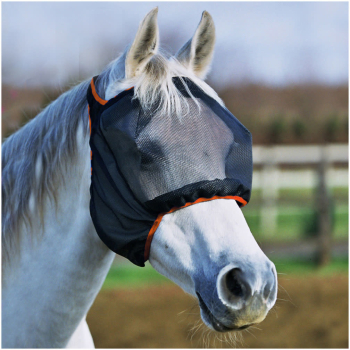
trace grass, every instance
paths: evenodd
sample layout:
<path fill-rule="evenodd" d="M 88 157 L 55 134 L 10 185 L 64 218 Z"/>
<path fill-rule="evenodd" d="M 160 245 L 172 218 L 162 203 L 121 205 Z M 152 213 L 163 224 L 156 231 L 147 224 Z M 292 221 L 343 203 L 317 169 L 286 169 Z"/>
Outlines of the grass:
<path fill-rule="evenodd" d="M 121 288 L 125 289 L 132 288 L 138 288 L 154 286 L 158 286 L 164 284 L 170 284 L 172 282 L 157 272 L 147 263 L 145 267 L 141 268 L 133 265 L 125 264 L 118 266 L 113 265 L 107 276 L 102 289 L 116 289 Z M 312 260 L 290 259 L 274 259 L 277 270 L 281 275 L 296 276 L 311 276 L 309 275 L 325 277 L 340 274 L 344 275 L 348 273 L 348 258 L 336 258 L 328 265 L 321 268 L 316 267 Z"/>
<path fill-rule="evenodd" d="M 306 276 L 310 275 L 327 277 L 328 276 L 342 274 L 348 274 L 348 258 L 334 258 L 330 264 L 323 267 L 316 267 L 312 259 L 274 259 L 273 261 L 275 264 L 277 271 L 281 274 L 302 276 Z"/>
<path fill-rule="evenodd" d="M 168 279 L 161 275 L 155 270 L 151 267 L 149 263 L 146 263 L 146 266 L 142 268 L 133 265 L 126 263 L 118 266 L 112 265 L 110 270 L 103 285 L 103 289 L 120 288 L 128 288 L 143 287 L 159 285 L 166 283 L 171 283 Z"/>
<path fill-rule="evenodd" d="M 311 188 L 283 188 L 278 190 L 278 194 L 279 202 L 286 203 L 290 202 L 302 203 L 314 204 L 315 189 Z M 329 193 L 334 201 L 336 205 L 343 203 L 348 203 L 348 187 L 333 187 L 329 189 Z M 258 205 L 261 200 L 262 194 L 261 189 L 252 189 L 251 200 L 249 205 L 253 204 Z"/>

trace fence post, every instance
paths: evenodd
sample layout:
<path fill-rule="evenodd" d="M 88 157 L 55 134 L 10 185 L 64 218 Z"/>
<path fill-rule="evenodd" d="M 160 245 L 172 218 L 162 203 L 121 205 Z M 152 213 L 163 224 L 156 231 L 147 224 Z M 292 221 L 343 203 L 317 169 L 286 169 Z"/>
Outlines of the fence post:
<path fill-rule="evenodd" d="M 275 233 L 277 226 L 277 210 L 278 188 L 278 177 L 279 173 L 278 166 L 276 162 L 274 148 L 272 147 L 267 147 L 264 149 L 263 158 L 264 161 L 261 173 L 262 197 L 262 202 L 260 220 L 260 229 L 266 237 L 271 236 Z"/>
<path fill-rule="evenodd" d="M 321 157 L 320 162 L 317 169 L 318 179 L 316 199 L 316 205 L 318 225 L 317 245 L 316 262 L 318 266 L 323 266 L 329 263 L 331 259 L 331 237 L 332 233 L 331 212 L 331 199 L 328 191 L 327 184 L 327 171 L 329 167 L 329 163 L 327 158 L 326 149 L 326 145 L 321 148 Z"/>

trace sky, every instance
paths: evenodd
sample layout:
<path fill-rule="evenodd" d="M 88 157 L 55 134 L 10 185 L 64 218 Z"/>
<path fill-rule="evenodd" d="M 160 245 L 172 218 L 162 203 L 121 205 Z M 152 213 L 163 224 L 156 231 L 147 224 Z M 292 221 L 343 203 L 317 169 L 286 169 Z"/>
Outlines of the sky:
<path fill-rule="evenodd" d="M 39 86 L 61 87 L 77 79 L 84 79 L 99 73 L 108 62 L 117 57 L 134 38 L 139 24 L 147 13 L 154 7 L 159 6 L 158 20 L 161 46 L 173 54 L 187 41 L 191 38 L 199 22 L 203 10 L 207 10 L 213 17 L 216 28 L 216 49 L 209 80 L 214 87 L 222 87 L 244 83 L 255 83 L 276 86 L 305 83 L 315 83 L 335 85 L 348 84 L 348 2 L 201 2 L 2 2 L 2 82 L 24 87 Z"/>

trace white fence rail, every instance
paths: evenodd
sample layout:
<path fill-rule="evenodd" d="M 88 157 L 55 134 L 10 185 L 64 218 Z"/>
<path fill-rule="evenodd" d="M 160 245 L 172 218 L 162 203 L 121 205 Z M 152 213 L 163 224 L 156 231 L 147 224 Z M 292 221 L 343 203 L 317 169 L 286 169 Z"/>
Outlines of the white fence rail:
<path fill-rule="evenodd" d="M 324 160 L 327 165 L 326 178 L 328 187 L 348 187 L 348 145 L 344 144 L 322 146 L 317 145 L 309 146 L 253 146 L 253 161 L 254 165 L 253 182 L 253 189 L 262 189 L 267 186 L 277 188 L 312 188 L 316 186 L 318 182 L 317 164 Z M 293 165 L 296 169 L 287 169 L 281 168 L 281 165 Z"/>
<path fill-rule="evenodd" d="M 348 144 L 332 144 L 330 145 L 290 146 L 253 146 L 253 159 L 254 165 L 265 164 L 271 162 L 271 161 L 278 164 L 295 164 L 299 165 L 306 164 L 317 164 L 323 159 L 329 163 L 348 163 Z"/>

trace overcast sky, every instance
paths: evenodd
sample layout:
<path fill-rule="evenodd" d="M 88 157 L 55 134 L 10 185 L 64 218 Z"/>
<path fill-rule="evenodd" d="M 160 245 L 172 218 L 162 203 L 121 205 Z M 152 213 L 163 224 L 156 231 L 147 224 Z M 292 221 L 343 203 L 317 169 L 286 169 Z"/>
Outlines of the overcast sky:
<path fill-rule="evenodd" d="M 3 82 L 24 86 L 50 85 L 55 86 L 65 85 L 78 77 L 85 78 L 99 73 L 103 66 L 118 55 L 133 39 L 139 24 L 148 11 L 159 5 L 158 17 L 161 42 L 169 52 L 175 53 L 193 34 L 199 21 L 203 10 L 209 11 L 215 21 L 217 38 L 215 55 L 209 81 L 216 87 L 243 82 L 263 83 L 270 85 L 279 85 L 314 82 L 330 84 L 343 84 L 348 82 L 348 2 L 45 2 L 2 2 L 2 72 Z"/>

